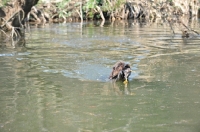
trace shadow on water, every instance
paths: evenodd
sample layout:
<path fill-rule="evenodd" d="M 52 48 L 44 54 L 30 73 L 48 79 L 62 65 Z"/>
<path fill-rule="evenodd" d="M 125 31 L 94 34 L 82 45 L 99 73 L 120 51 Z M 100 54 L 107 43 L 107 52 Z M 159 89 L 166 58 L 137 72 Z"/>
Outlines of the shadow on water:
<path fill-rule="evenodd" d="M 38 25 L 32 25 L 27 29 L 26 40 L 26 44 L 17 46 L 13 48 L 12 44 L 1 42 L 0 53 L 0 131 L 62 131 L 145 131 L 154 132 L 158 131 L 195 132 L 199 130 L 200 102 L 199 96 L 200 92 L 199 88 L 200 54 L 199 36 L 195 36 L 186 39 L 178 32 L 173 36 L 169 26 L 167 24 L 155 23 L 140 23 L 133 21 L 118 21 L 111 23 L 106 21 L 102 27 L 100 22 L 90 22 L 81 24 L 77 23 L 73 23 Z M 133 71 L 129 79 L 129 83 L 126 85 L 121 82 L 114 83 L 108 79 L 113 66 L 118 60 L 122 60 L 130 64 Z M 190 24 L 195 28 L 199 30 L 199 22 Z"/>

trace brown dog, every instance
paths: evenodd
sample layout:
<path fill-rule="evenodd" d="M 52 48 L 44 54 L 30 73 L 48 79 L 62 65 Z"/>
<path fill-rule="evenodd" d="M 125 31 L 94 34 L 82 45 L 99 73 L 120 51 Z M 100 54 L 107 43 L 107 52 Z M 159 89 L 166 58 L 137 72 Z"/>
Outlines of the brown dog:
<path fill-rule="evenodd" d="M 124 62 L 120 61 L 118 61 L 113 67 L 113 69 L 110 76 L 109 75 L 109 79 L 115 79 L 116 81 L 119 80 L 123 80 L 124 82 L 124 79 L 126 83 L 128 79 L 128 78 L 131 74 L 131 69 L 129 64 L 125 64 Z"/>

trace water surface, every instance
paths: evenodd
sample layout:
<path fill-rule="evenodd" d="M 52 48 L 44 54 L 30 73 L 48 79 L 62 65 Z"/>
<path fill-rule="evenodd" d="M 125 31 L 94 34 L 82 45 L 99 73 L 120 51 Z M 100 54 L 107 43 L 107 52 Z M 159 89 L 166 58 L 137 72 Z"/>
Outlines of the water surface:
<path fill-rule="evenodd" d="M 8 41 L 7 43 L 1 42 L 0 55 L 0 131 L 5 132 L 9 131 L 16 132 L 38 132 L 42 131 L 53 132 L 77 132 L 131 132 L 135 131 L 140 132 L 196 132 L 200 131 L 200 72 L 200 36 L 195 35 L 187 39 L 181 37 L 181 34 L 177 31 L 174 36 L 168 24 L 150 23 L 138 23 L 130 21 L 126 22 L 105 23 L 104 27 L 100 27 L 100 22 L 77 23 L 73 23 L 38 25 L 33 25 L 27 29 L 25 46 L 13 46 Z M 133 71 L 131 75 L 127 86 L 120 82 L 114 83 L 108 79 L 110 73 L 113 65 L 119 60 L 123 60 L 131 65 Z M 193 27 L 199 31 L 199 22 L 194 22 Z"/>

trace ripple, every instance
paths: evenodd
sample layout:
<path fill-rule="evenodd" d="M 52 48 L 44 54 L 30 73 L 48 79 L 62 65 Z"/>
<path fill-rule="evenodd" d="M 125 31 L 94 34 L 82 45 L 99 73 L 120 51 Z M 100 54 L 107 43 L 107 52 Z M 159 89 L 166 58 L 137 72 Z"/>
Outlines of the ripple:
<path fill-rule="evenodd" d="M 11 56 L 11 57 L 16 55 L 12 53 L 6 53 L 4 54 L 0 54 L 0 57 L 9 56 L 7 57 Z"/>

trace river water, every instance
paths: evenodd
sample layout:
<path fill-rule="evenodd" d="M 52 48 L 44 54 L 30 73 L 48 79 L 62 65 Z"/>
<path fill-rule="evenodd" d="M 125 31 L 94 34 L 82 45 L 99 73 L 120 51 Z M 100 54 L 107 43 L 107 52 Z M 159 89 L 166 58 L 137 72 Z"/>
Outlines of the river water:
<path fill-rule="evenodd" d="M 168 24 L 154 23 L 139 23 L 131 21 L 125 22 L 118 22 L 112 23 L 106 22 L 104 26 L 100 26 L 101 22 L 75 23 L 52 24 L 42 25 L 32 25 L 26 29 L 26 45 L 13 46 L 9 43 L 1 42 L 0 53 L 0 132 L 6 132 L 96 132 L 179 132 L 200 132 L 200 126 L 200 36 L 194 34 L 189 38 L 182 38 L 180 33 L 177 29 L 174 36 Z M 129 79 L 128 85 L 118 82 L 114 83 L 108 79 L 113 66 L 118 60 L 123 60 L 131 65 L 133 71 Z M 200 33 L 199 22 L 193 22 L 191 26 Z"/>

